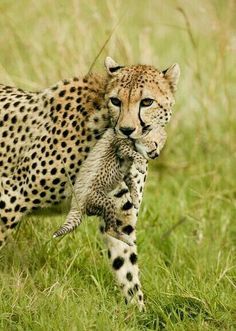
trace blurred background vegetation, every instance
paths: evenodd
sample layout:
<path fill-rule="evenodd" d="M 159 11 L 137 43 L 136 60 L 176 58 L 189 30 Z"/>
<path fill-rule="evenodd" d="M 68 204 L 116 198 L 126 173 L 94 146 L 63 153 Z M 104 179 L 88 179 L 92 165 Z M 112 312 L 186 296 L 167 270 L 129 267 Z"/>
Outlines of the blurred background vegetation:
<path fill-rule="evenodd" d="M 235 68 L 236 48 L 236 5 L 234 0 L 195 0 L 191 1 L 183 0 L 112 1 L 58 0 L 0 0 L 0 82 L 31 90 L 43 89 L 61 79 L 86 73 L 101 50 L 93 70 L 103 71 L 103 60 L 108 54 L 122 64 L 145 63 L 164 69 L 176 61 L 180 64 L 181 74 L 174 115 L 168 129 L 168 143 L 159 160 L 152 162 L 138 225 L 138 240 L 142 281 L 147 303 L 147 312 L 142 315 L 124 305 L 118 290 L 114 290 L 115 283 L 105 257 L 106 253 L 97 232 L 97 223 L 87 222 L 73 238 L 69 236 L 58 244 L 52 243 L 49 236 L 55 228 L 55 223 L 60 224 L 65 216 L 64 206 L 50 211 L 41 211 L 26 218 L 14 239 L 0 254 L 0 328 L 6 330 L 234 330 L 236 326 L 236 275 L 235 271 L 236 217 L 236 101 L 235 94 L 236 72 Z"/>

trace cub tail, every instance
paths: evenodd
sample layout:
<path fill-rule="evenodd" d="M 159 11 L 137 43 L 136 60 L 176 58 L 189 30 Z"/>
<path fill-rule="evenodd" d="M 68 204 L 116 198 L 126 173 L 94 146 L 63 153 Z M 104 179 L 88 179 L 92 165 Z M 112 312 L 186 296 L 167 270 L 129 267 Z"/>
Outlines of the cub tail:
<path fill-rule="evenodd" d="M 76 210 L 71 210 L 68 215 L 65 223 L 53 234 L 53 238 L 57 238 L 58 237 L 63 236 L 75 230 L 81 223 L 81 214 Z"/>

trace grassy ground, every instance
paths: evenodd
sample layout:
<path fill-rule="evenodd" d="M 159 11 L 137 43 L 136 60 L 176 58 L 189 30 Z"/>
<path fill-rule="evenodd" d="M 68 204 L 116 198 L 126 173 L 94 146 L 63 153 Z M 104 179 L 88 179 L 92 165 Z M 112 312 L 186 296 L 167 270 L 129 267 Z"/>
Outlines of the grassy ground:
<path fill-rule="evenodd" d="M 236 118 L 235 111 L 236 103 L 233 97 L 233 86 L 236 82 L 235 59 L 236 48 L 235 25 L 235 1 L 170 1 L 94 1 L 1 0 L 0 5 L 0 82 L 30 89 L 44 88 L 62 78 L 86 72 L 114 27 L 119 24 L 97 62 L 94 70 L 101 70 L 104 57 L 109 54 L 118 61 L 126 63 L 151 63 L 162 69 L 176 61 L 181 65 L 182 75 L 177 96 L 176 111 L 168 130 L 169 134 L 168 144 L 159 160 L 152 163 L 147 184 L 138 226 L 139 262 L 142 270 L 141 274 L 147 305 L 147 312 L 140 313 L 124 304 L 109 268 L 105 250 L 98 233 L 96 222 L 85 222 L 74 238 L 69 236 L 57 244 L 49 239 L 52 232 L 65 218 L 65 205 L 49 211 L 41 211 L 26 218 L 17 233 L 6 248 L 0 252 L 0 330 L 7 330 L 162 330 L 236 330 L 236 261 L 235 256 L 236 234 Z"/>

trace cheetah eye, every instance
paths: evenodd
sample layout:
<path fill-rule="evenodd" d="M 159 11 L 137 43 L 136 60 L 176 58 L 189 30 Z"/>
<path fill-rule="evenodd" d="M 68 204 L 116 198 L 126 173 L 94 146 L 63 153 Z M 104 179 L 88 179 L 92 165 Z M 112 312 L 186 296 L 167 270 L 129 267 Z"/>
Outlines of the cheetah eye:
<path fill-rule="evenodd" d="M 114 97 L 111 97 L 110 100 L 113 105 L 117 107 L 120 107 L 121 106 L 121 102 L 118 98 Z"/>
<path fill-rule="evenodd" d="M 146 98 L 141 100 L 140 105 L 142 107 L 147 107 L 151 106 L 154 101 L 154 100 L 150 98 Z"/>

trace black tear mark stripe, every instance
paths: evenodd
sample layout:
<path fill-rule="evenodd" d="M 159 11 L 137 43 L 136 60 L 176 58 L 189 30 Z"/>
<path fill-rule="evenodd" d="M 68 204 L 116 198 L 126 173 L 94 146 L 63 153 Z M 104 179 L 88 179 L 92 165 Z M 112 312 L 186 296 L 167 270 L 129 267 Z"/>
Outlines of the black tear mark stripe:
<path fill-rule="evenodd" d="M 142 128 L 144 128 L 146 125 L 143 121 L 141 117 L 141 106 L 139 106 L 139 108 L 138 117 Z"/>

